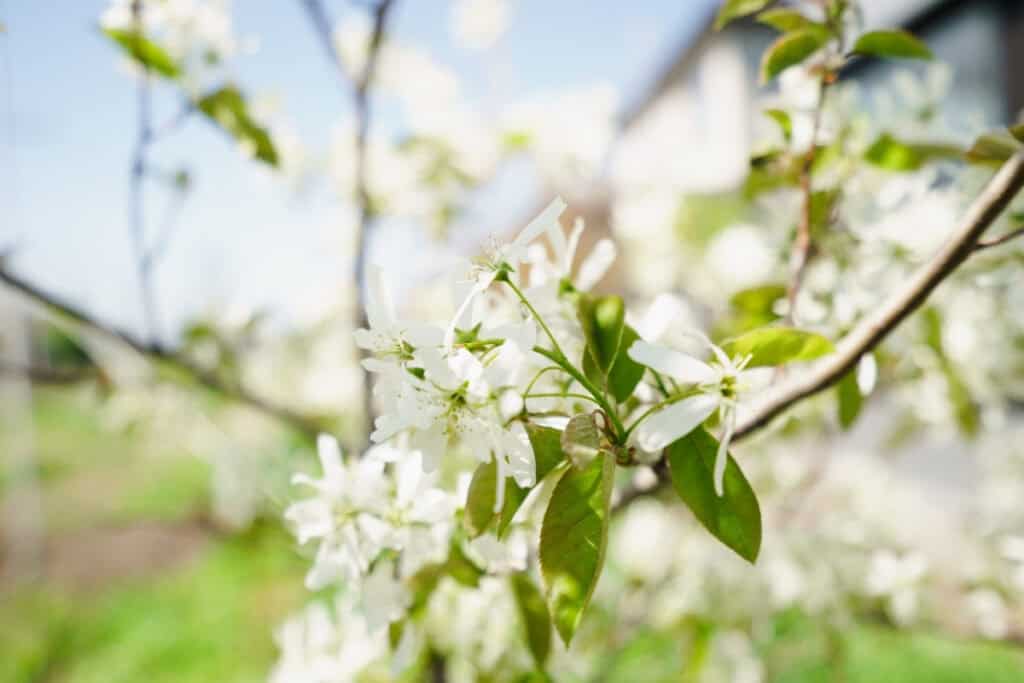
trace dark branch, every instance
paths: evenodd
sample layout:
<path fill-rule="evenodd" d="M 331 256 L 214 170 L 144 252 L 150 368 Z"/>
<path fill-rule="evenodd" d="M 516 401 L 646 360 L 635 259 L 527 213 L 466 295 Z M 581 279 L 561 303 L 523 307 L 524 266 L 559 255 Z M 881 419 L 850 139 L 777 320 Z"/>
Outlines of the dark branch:
<path fill-rule="evenodd" d="M 183 373 L 201 385 L 234 401 L 248 406 L 275 418 L 293 428 L 310 436 L 315 436 L 322 428 L 322 420 L 315 417 L 301 414 L 287 407 L 255 395 L 236 383 L 228 382 L 215 372 L 201 366 L 189 359 L 156 343 L 143 341 L 126 331 L 100 321 L 81 309 L 49 294 L 7 270 L 0 268 L 0 282 L 30 299 L 61 316 L 119 342 L 140 354 Z"/>
<path fill-rule="evenodd" d="M 376 74 L 380 50 L 385 36 L 388 19 L 395 0 L 381 0 L 370 7 L 373 23 L 364 68 L 352 81 L 353 108 L 356 120 L 355 159 L 355 184 L 354 191 L 359 213 L 359 217 L 355 239 L 355 259 L 353 276 L 357 297 L 354 326 L 360 328 L 367 327 L 365 273 L 370 234 L 374 224 L 374 214 L 367 182 L 366 154 L 370 120 L 369 92 Z M 320 0 L 303 0 L 303 4 L 318 37 L 331 62 L 343 80 L 347 80 L 341 59 L 332 37 L 331 22 Z M 373 414 L 372 399 L 369 389 L 371 381 L 370 373 L 364 370 L 364 414 L 368 436 Z"/>
<path fill-rule="evenodd" d="M 998 237 L 983 241 L 979 241 L 974 247 L 974 251 L 979 251 L 998 246 L 1024 235 L 1024 227 L 1021 227 Z"/>
<path fill-rule="evenodd" d="M 776 417 L 796 404 L 831 387 L 853 368 L 864 354 L 872 350 L 891 332 L 926 301 L 929 295 L 975 251 L 979 239 L 1005 209 L 1024 185 L 1024 151 L 1019 151 L 1004 164 L 970 206 L 955 231 L 932 260 L 922 266 L 892 297 L 854 327 L 836 346 L 836 351 L 815 364 L 805 373 L 793 376 L 770 392 L 765 400 L 754 406 L 753 413 L 737 427 L 733 440 L 743 439 L 769 424 Z M 628 489 L 620 497 L 620 507 L 649 492 Z"/>

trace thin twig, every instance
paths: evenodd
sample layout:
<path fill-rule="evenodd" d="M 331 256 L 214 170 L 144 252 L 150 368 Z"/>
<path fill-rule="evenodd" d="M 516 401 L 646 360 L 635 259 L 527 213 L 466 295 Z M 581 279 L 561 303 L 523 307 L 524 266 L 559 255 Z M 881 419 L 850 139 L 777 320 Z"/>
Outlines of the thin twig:
<path fill-rule="evenodd" d="M 831 387 L 856 365 L 862 356 L 873 349 L 904 320 L 921 306 L 936 287 L 954 272 L 975 250 L 979 239 L 1005 209 L 1024 185 L 1024 151 L 1020 151 L 1004 163 L 967 210 L 957 228 L 933 259 L 922 266 L 895 294 L 859 323 L 836 345 L 836 350 L 803 373 L 793 375 L 770 392 L 764 400 L 754 406 L 751 414 L 736 427 L 733 442 L 745 438 L 767 425 L 776 417 L 796 404 Z M 619 508 L 650 492 L 627 489 L 620 497 Z"/>
<path fill-rule="evenodd" d="M 353 278 L 356 292 L 356 309 L 354 313 L 354 325 L 358 328 L 367 327 L 365 274 L 369 239 L 374 223 L 374 212 L 367 182 L 367 145 L 370 122 L 369 92 L 376 74 L 379 54 L 386 30 L 388 18 L 394 5 L 394 0 L 381 0 L 369 8 L 372 14 L 372 30 L 363 71 L 352 82 L 353 105 L 356 121 L 356 134 L 354 155 L 355 177 L 354 191 L 359 214 L 355 238 L 355 258 Z M 341 77 L 346 80 L 342 61 L 332 37 L 331 22 L 320 0 L 303 0 L 303 4 L 326 53 Z M 369 435 L 373 414 L 372 398 L 370 392 L 371 374 L 364 368 L 364 415 L 366 422 L 365 434 Z"/>
<path fill-rule="evenodd" d="M 817 150 L 817 140 L 820 130 L 822 114 L 829 80 L 828 73 L 823 73 L 820 78 L 813 119 L 809 148 L 803 158 L 800 173 L 800 187 L 802 195 L 802 206 L 791 261 L 791 279 L 787 294 L 788 306 L 786 318 L 790 323 L 795 322 L 795 307 L 797 298 L 803 282 L 805 273 L 811 259 L 814 247 L 812 236 L 813 191 L 812 176 Z"/>
<path fill-rule="evenodd" d="M 1024 235 L 1024 227 L 1021 227 L 998 237 L 983 241 L 979 241 L 974 247 L 974 251 L 980 251 L 1001 245 L 1023 235 Z"/>
<path fill-rule="evenodd" d="M 142 60 L 136 60 L 142 70 L 138 87 L 137 138 L 131 167 L 129 193 L 129 220 L 139 282 L 144 320 L 150 343 L 159 346 L 161 337 L 152 279 L 152 265 L 147 253 L 145 229 L 144 184 L 147 168 L 147 152 L 152 138 L 150 81 L 148 65 Z M 139 43 L 136 47 L 136 54 L 142 54 L 141 43 L 144 39 L 143 0 L 133 0 L 131 8 L 135 40 Z"/>
<path fill-rule="evenodd" d="M 68 385 L 96 379 L 100 376 L 94 368 L 79 368 L 69 369 L 23 365 L 0 361 L 0 376 L 24 377 L 34 384 L 51 385 Z"/>
<path fill-rule="evenodd" d="M 100 333 L 127 346 L 138 353 L 168 366 L 186 375 L 201 385 L 234 401 L 243 404 L 272 417 L 309 436 L 314 436 L 324 428 L 324 421 L 317 417 L 302 414 L 290 408 L 255 395 L 236 383 L 227 381 L 217 373 L 201 366 L 189 359 L 158 344 L 140 339 L 126 331 L 101 321 L 75 306 L 48 293 L 0 266 L 0 282 L 31 300 L 78 324 Z"/>

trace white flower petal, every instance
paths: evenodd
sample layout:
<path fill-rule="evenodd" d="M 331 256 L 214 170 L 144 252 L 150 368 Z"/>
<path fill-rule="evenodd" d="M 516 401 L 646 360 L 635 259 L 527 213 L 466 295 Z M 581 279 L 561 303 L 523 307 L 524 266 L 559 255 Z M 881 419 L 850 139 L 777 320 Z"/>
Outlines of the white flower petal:
<path fill-rule="evenodd" d="M 639 363 L 688 384 L 697 384 L 716 381 L 717 373 L 707 364 L 688 355 L 677 351 L 638 340 L 628 350 L 629 357 Z"/>
<path fill-rule="evenodd" d="M 371 328 L 375 330 L 387 330 L 395 323 L 394 309 L 389 290 L 386 285 L 383 269 L 375 264 L 370 264 L 366 284 L 367 290 L 366 313 Z"/>
<path fill-rule="evenodd" d="M 617 251 L 613 241 L 606 239 L 601 239 L 581 264 L 576 280 L 577 289 L 588 291 L 600 281 L 611 267 L 617 255 Z"/>
<path fill-rule="evenodd" d="M 637 445 L 646 452 L 657 452 L 676 440 L 686 435 L 702 423 L 719 407 L 719 396 L 707 394 L 698 394 L 671 405 L 649 416 L 639 425 L 634 433 Z"/>
<path fill-rule="evenodd" d="M 560 197 L 556 197 L 542 212 L 527 225 L 514 241 L 513 245 L 519 247 L 523 247 L 532 242 L 554 224 L 567 206 L 564 200 Z"/>
<path fill-rule="evenodd" d="M 333 436 L 321 433 L 317 438 L 317 447 L 318 455 L 322 468 L 325 479 L 335 480 L 344 477 L 344 471 L 341 454 L 340 447 L 337 441 Z"/>

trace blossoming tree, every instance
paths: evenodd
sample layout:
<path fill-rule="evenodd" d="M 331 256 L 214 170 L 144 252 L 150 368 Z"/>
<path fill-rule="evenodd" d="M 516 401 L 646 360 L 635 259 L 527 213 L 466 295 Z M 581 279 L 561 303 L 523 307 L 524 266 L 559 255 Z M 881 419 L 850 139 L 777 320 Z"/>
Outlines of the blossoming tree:
<path fill-rule="evenodd" d="M 665 291 L 647 301 L 601 288 L 620 248 L 602 237 L 583 255 L 585 224 L 562 220 L 567 202 L 555 198 L 511 240 L 493 242 L 448 284 L 452 304 L 444 318 L 417 319 L 395 306 L 385 273 L 358 247 L 353 274 L 359 302 L 353 339 L 373 388 L 364 412 L 374 416 L 369 447 L 344 453 L 323 422 L 250 393 L 191 359 L 122 334 L 121 340 L 315 436 L 321 471 L 294 475 L 295 496 L 283 517 L 312 557 L 305 584 L 323 596 L 277 630 L 282 655 L 270 678 L 276 683 L 379 680 L 598 681 L 609 644 L 640 641 L 664 657 L 665 679 L 759 681 L 771 675 L 757 642 L 792 610 L 819 617 L 829 638 L 858 616 L 879 614 L 898 627 L 924 622 L 995 639 L 1019 638 L 1024 628 L 1024 516 L 1016 496 L 1024 475 L 1012 405 L 1019 393 L 1019 357 L 1007 350 L 1002 364 L 983 359 L 993 347 L 1024 339 L 1024 313 L 1013 297 L 1020 255 L 999 256 L 1024 231 L 1018 195 L 1024 183 L 1024 130 L 1020 125 L 979 137 L 967 150 L 945 140 L 898 136 L 861 116 L 839 76 L 860 59 L 929 60 L 929 47 L 902 30 L 860 31 L 857 7 L 846 0 L 799 3 L 727 0 L 718 14 L 718 26 L 749 16 L 780 31 L 760 62 L 763 82 L 794 75 L 813 92 L 810 106 L 791 106 L 785 96 L 765 113 L 775 127 L 772 145 L 753 156 L 742 193 L 777 248 L 766 260 L 775 280 L 727 292 L 696 263 L 705 295 Z M 337 45 L 320 2 L 303 3 L 331 59 L 352 78 L 356 124 L 340 133 L 347 160 L 335 171 L 356 209 L 358 243 L 388 211 L 428 223 L 446 216 L 493 172 L 496 158 L 524 144 L 505 130 L 489 137 L 457 106 L 459 129 L 444 136 L 433 119 L 404 142 L 405 163 L 443 178 L 427 191 L 380 160 L 399 152 L 368 132 L 367 89 L 414 58 L 386 42 L 390 1 L 372 5 L 370 24 Z M 935 540 L 914 520 L 942 518 L 942 504 L 893 479 L 876 460 L 822 457 L 821 451 L 850 449 L 835 432 L 855 428 L 870 399 L 930 427 L 955 423 L 968 435 L 981 431 L 982 486 Z M 250 116 L 238 89 L 206 90 L 183 79 L 188 102 L 265 164 L 279 161 L 274 137 Z M 137 3 L 115 3 L 107 34 L 146 72 L 175 80 L 190 51 L 171 57 L 141 32 Z M 892 237 L 893 226 L 938 201 L 958 216 L 939 237 L 911 243 Z M 645 187 L 642 197 L 617 197 L 620 224 L 635 206 L 668 189 Z M 973 328 L 950 341 L 942 323 L 952 316 Z M 464 137 L 486 137 L 488 153 L 473 155 Z M 715 315 L 696 315 L 700 298 Z M 893 398 L 873 397 L 885 383 Z M 757 439 L 743 454 L 733 446 Z M 964 371 L 963 348 L 975 363 Z"/>

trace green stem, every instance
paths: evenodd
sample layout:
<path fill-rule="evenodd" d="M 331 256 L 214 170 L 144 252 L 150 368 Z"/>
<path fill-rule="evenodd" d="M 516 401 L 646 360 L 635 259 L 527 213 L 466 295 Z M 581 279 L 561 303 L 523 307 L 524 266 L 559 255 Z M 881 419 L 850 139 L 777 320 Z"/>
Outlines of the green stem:
<path fill-rule="evenodd" d="M 554 370 L 562 370 L 561 366 L 547 366 L 538 371 L 528 384 L 524 392 L 524 395 L 529 394 L 533 387 L 540 378 L 542 376 L 547 372 Z"/>
<path fill-rule="evenodd" d="M 557 341 L 554 335 L 543 319 L 516 284 L 506 276 L 502 281 L 509 286 L 546 334 L 552 345 L 551 351 L 539 346 L 534 346 L 534 351 L 541 354 L 553 361 L 589 392 L 597 405 L 601 407 L 613 424 L 618 441 L 624 444 L 624 427 L 616 412 L 608 402 L 604 395 L 583 373 L 570 363 Z"/>
<path fill-rule="evenodd" d="M 550 350 L 536 345 L 533 350 L 553 361 L 582 386 L 593 396 L 595 403 L 602 408 L 612 422 L 615 429 L 617 443 L 625 444 L 625 429 L 617 414 L 613 409 L 597 387 L 580 371 L 568 361 L 559 349 Z"/>
<path fill-rule="evenodd" d="M 665 399 L 653 405 L 646 410 L 630 424 L 623 434 L 623 439 L 627 439 L 637 426 L 652 414 L 670 405 L 695 395 L 700 392 L 694 391 L 685 392 L 669 396 Z"/>
<path fill-rule="evenodd" d="M 597 404 L 593 397 L 584 394 L 569 392 L 565 393 L 549 392 L 544 393 L 524 394 L 522 399 L 527 400 L 534 398 L 574 398 L 587 401 Z"/>
<path fill-rule="evenodd" d="M 511 288 L 518 298 L 529 311 L 533 317 L 543 330 L 550 341 L 555 352 L 563 359 L 565 359 L 565 355 L 552 332 L 543 319 L 533 306 L 514 282 L 506 276 L 503 281 Z"/>

